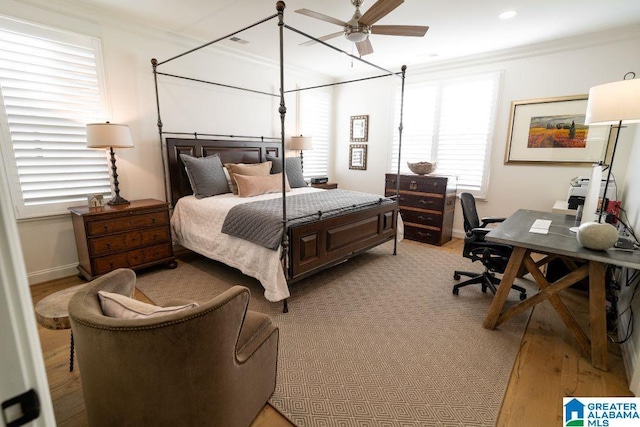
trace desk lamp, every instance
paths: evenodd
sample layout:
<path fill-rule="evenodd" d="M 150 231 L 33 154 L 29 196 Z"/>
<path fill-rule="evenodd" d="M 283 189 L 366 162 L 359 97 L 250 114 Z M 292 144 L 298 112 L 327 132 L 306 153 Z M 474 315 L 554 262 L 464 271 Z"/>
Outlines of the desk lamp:
<path fill-rule="evenodd" d="M 305 137 L 301 135 L 299 136 L 292 136 L 290 139 L 289 148 L 295 150 L 300 150 L 300 156 L 301 168 L 303 168 L 303 150 L 310 150 L 313 148 L 312 137 Z"/>
<path fill-rule="evenodd" d="M 123 198 L 119 194 L 119 186 L 114 148 L 132 148 L 133 144 L 129 128 L 127 125 L 107 123 L 103 123 L 87 124 L 86 128 L 87 132 L 87 148 L 99 148 L 104 149 L 108 148 L 110 152 L 111 165 L 115 196 L 107 203 L 110 205 L 122 205 L 129 204 L 129 201 Z"/>
<path fill-rule="evenodd" d="M 635 73 L 631 72 L 625 75 L 623 80 L 592 87 L 589 92 L 585 121 L 586 125 L 594 126 L 599 125 L 610 125 L 617 130 L 604 189 L 602 196 L 597 222 L 588 222 L 581 225 L 577 234 L 578 241 L 584 246 L 591 249 L 605 250 L 613 246 L 618 238 L 617 229 L 612 225 L 602 221 L 602 217 L 605 216 L 606 194 L 611 176 L 614 159 L 619 137 L 623 124 L 635 123 L 640 122 L 640 79 L 635 79 Z"/>

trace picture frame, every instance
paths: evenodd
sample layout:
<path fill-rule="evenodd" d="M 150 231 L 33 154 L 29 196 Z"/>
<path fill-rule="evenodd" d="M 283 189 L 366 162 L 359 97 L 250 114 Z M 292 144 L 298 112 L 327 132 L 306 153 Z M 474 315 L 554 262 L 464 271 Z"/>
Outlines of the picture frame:
<path fill-rule="evenodd" d="M 350 142 L 368 142 L 368 115 L 359 115 L 357 116 L 351 116 L 350 129 Z"/>
<path fill-rule="evenodd" d="M 350 144 L 349 151 L 349 169 L 358 170 L 367 170 L 367 144 Z"/>
<path fill-rule="evenodd" d="M 605 160 L 610 134 L 610 126 L 589 126 L 584 124 L 588 98 L 587 94 L 571 96 L 537 99 L 512 102 L 504 164 L 556 164 L 563 165 L 570 164 L 595 163 Z"/>
<path fill-rule="evenodd" d="M 87 196 L 87 206 L 91 209 L 100 209 L 104 208 L 105 204 L 104 196 L 101 194 L 90 194 L 88 195 Z"/>

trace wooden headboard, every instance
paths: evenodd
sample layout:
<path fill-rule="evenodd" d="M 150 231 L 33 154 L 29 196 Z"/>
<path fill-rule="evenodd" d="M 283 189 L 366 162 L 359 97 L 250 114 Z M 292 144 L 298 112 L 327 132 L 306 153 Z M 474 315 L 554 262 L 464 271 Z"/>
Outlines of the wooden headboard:
<path fill-rule="evenodd" d="M 222 163 L 258 163 L 266 161 L 266 156 L 281 157 L 281 143 L 277 141 L 268 141 L 219 140 L 184 138 L 166 138 L 171 201 L 172 207 L 183 196 L 193 194 L 189 180 L 179 154 L 185 154 L 196 157 L 203 157 L 218 154 L 221 159 Z"/>

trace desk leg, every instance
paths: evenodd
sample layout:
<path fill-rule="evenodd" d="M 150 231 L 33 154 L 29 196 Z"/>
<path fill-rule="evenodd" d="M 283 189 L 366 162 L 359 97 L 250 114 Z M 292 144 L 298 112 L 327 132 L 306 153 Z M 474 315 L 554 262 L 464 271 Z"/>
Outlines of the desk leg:
<path fill-rule="evenodd" d="M 589 261 L 589 292 L 591 343 L 591 361 L 593 366 L 602 370 L 607 370 L 607 358 L 608 354 L 606 328 L 606 290 L 605 273 L 606 269 L 605 264 L 594 261 Z"/>
<path fill-rule="evenodd" d="M 515 279 L 519 272 L 523 263 L 525 256 L 528 252 L 527 248 L 515 247 L 512 253 L 504 273 L 497 291 L 494 297 L 491 305 L 483 323 L 483 327 L 489 329 L 494 329 Z"/>

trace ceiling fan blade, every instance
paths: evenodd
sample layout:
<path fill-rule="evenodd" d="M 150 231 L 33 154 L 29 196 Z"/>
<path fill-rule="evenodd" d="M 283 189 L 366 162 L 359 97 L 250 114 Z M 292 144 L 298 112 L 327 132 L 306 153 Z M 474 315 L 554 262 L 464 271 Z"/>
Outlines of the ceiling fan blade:
<path fill-rule="evenodd" d="M 320 37 L 316 38 L 319 40 L 324 41 L 343 35 L 345 33 L 342 31 L 330 34 Z M 300 44 L 300 46 L 308 46 L 318 43 L 314 40 L 310 40 L 308 41 Z"/>
<path fill-rule="evenodd" d="M 345 26 L 348 24 L 345 22 L 340 20 L 323 14 L 306 9 L 300 9 L 295 11 L 295 12 L 314 18 L 321 20 L 341 26 Z"/>
<path fill-rule="evenodd" d="M 372 26 L 376 22 L 381 19 L 392 11 L 404 2 L 404 0 L 379 0 L 365 12 L 359 20 L 358 22 L 367 26 Z"/>
<path fill-rule="evenodd" d="M 398 25 L 376 25 L 371 27 L 371 33 L 374 34 L 388 35 L 399 36 L 407 36 L 422 37 L 425 35 L 429 28 L 428 26 L 420 26 Z"/>
<path fill-rule="evenodd" d="M 357 42 L 356 45 L 360 57 L 373 53 L 373 48 L 369 39 L 367 39 L 361 42 Z"/>

